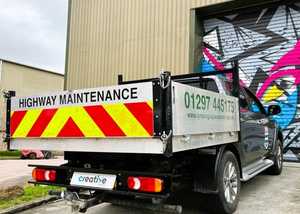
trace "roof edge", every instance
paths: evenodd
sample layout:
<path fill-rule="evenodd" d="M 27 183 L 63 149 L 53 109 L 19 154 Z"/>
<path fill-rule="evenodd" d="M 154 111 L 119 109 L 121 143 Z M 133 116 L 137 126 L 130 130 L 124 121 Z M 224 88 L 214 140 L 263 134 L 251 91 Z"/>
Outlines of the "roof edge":
<path fill-rule="evenodd" d="M 64 78 L 64 74 L 59 73 L 52 71 L 41 68 L 36 67 L 24 64 L 9 60 L 5 59 L 0 59 L 0 61 L 1 61 L 13 64 L 20 66 L 26 67 L 32 69 L 38 70 L 44 72 L 56 75 L 63 76 Z"/>

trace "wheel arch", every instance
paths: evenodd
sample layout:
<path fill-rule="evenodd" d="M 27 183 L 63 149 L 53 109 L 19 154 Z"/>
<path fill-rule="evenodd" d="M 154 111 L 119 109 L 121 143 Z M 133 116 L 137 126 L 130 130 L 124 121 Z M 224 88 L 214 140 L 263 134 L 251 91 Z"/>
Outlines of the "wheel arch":
<path fill-rule="evenodd" d="M 194 191 L 196 192 L 207 193 L 216 193 L 219 191 L 217 185 L 217 181 L 216 183 L 218 169 L 219 165 L 220 165 L 223 154 L 227 151 L 231 151 L 235 156 L 238 162 L 240 173 L 240 177 L 242 177 L 242 167 L 241 162 L 240 153 L 237 147 L 238 147 L 238 143 L 229 143 L 231 144 L 226 144 L 215 147 L 215 155 L 206 155 L 200 157 L 201 162 L 200 163 L 202 164 L 197 165 L 198 167 L 195 172 L 194 177 Z"/>
<path fill-rule="evenodd" d="M 283 144 L 283 135 L 281 130 L 278 130 L 278 131 L 277 135 L 282 144 Z"/>
<path fill-rule="evenodd" d="M 226 145 L 225 151 L 231 151 L 235 156 L 238 162 L 240 172 L 240 176 L 242 179 L 242 165 L 240 155 L 240 153 L 236 146 L 232 144 L 227 144 L 229 145 Z"/>
<path fill-rule="evenodd" d="M 241 179 L 242 177 L 242 165 L 240 155 L 240 153 L 236 145 L 238 143 L 232 144 L 228 144 L 221 146 L 217 155 L 217 160 L 215 166 L 215 176 L 217 176 L 217 170 L 220 162 L 223 155 L 226 151 L 231 151 L 235 156 L 238 162 L 240 174 Z"/>
<path fill-rule="evenodd" d="M 283 145 L 283 135 L 281 129 L 278 129 L 276 133 L 276 138 L 273 140 L 272 153 L 273 154 L 276 152 L 277 144 L 276 142 L 278 138 L 280 141 L 281 146 L 284 150 Z"/>

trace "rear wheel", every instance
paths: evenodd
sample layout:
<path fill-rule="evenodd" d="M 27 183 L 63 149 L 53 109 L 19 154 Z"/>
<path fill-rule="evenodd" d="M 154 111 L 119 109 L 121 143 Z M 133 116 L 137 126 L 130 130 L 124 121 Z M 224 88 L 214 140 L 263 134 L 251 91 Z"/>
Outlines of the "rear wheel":
<path fill-rule="evenodd" d="M 216 206 L 215 207 L 217 213 L 233 213 L 236 209 L 239 201 L 240 193 L 240 172 L 238 162 L 234 154 L 230 151 L 226 151 L 223 155 L 219 167 L 218 166 L 217 179 L 218 189 L 219 189 L 218 193 L 215 197 Z"/>
<path fill-rule="evenodd" d="M 276 151 L 273 158 L 274 163 L 275 164 L 268 169 L 269 174 L 276 175 L 280 175 L 282 171 L 283 163 L 283 150 L 281 141 L 278 139 L 276 143 L 277 145 Z"/>

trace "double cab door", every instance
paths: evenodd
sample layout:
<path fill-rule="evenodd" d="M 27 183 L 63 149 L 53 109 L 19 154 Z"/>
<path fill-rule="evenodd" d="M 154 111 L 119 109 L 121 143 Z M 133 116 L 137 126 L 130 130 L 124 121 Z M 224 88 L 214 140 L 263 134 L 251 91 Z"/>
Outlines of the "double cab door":
<path fill-rule="evenodd" d="M 241 149 L 243 153 L 244 159 L 244 163 L 248 165 L 264 157 L 268 153 L 271 148 L 272 142 L 272 134 L 270 133 L 274 131 L 273 122 L 269 120 L 268 116 L 263 106 L 260 102 L 249 90 L 245 88 L 241 88 L 240 93 L 240 113 L 241 135 Z"/>

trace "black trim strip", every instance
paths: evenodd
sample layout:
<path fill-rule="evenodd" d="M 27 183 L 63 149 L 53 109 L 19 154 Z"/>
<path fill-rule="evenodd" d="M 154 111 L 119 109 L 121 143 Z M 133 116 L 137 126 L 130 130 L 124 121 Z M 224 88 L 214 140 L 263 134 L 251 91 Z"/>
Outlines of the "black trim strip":
<path fill-rule="evenodd" d="M 173 80 L 177 82 L 183 81 L 187 81 L 186 79 L 192 78 L 196 78 L 196 77 L 200 78 L 201 77 L 217 75 L 230 73 L 234 73 L 233 69 L 232 68 L 230 69 L 226 69 L 222 71 L 216 71 L 201 73 L 193 73 L 187 74 L 175 75 L 171 76 L 171 80 Z M 127 84 L 131 84 L 145 82 L 156 81 L 159 79 L 157 78 L 152 78 L 136 80 L 124 81 L 122 75 L 118 75 L 118 81 L 119 85 Z"/>
<path fill-rule="evenodd" d="M 178 177 L 181 175 L 176 175 L 168 173 L 162 173 L 148 172 L 132 171 L 128 171 L 110 170 L 102 170 L 90 168 L 79 168 L 67 166 L 59 166 L 43 165 L 29 164 L 28 167 L 35 167 L 43 169 L 50 169 L 69 170 L 79 172 L 89 172 L 94 173 L 113 174 L 121 174 L 136 175 L 140 175 L 156 177 Z"/>
<path fill-rule="evenodd" d="M 134 196 L 138 196 L 148 198 L 156 198 L 167 199 L 170 195 L 169 193 L 163 194 L 158 194 L 144 193 L 129 191 L 110 190 L 99 190 L 107 194 L 121 195 Z M 92 190 L 96 190 L 95 188 L 81 187 L 74 186 L 65 184 L 61 184 L 46 182 L 40 182 L 30 181 L 27 183 L 34 184 L 47 185 L 51 186 L 55 186 L 64 187 L 70 189 L 76 189 L 80 188 L 81 189 Z"/>
<path fill-rule="evenodd" d="M 163 97 L 161 93 L 161 89 L 158 78 L 157 80 L 153 81 L 153 112 L 154 130 L 154 136 L 156 137 L 160 137 L 162 133 L 162 113 L 163 105 L 162 107 Z"/>
<path fill-rule="evenodd" d="M 10 130 L 11 114 L 11 97 L 17 96 L 15 91 L 9 91 L 4 93 L 4 97 L 6 100 L 6 127 L 5 131 L 6 135 L 4 141 L 5 142 L 7 142 L 7 150 L 10 150 L 10 141 L 11 135 Z"/>

